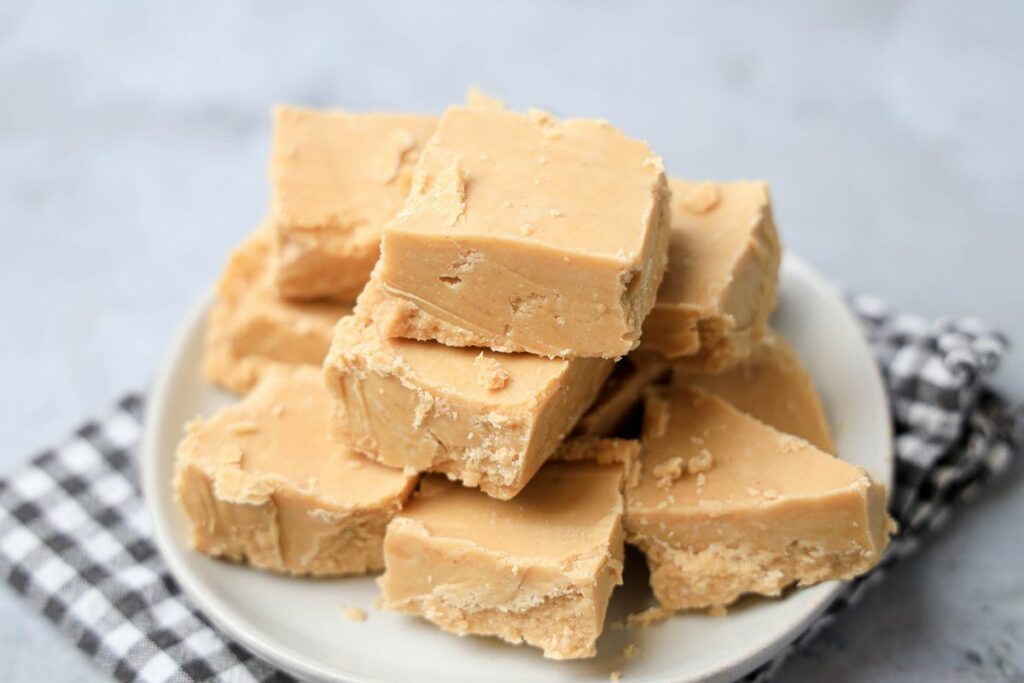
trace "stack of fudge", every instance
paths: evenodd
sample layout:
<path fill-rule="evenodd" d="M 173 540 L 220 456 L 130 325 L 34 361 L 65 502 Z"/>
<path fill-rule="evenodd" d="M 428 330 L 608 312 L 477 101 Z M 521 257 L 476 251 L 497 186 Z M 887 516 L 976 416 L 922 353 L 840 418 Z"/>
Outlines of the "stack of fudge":
<path fill-rule="evenodd" d="M 593 657 L 612 590 L 622 582 L 624 543 L 636 545 L 646 557 L 660 614 L 686 609 L 720 610 L 747 593 L 777 596 L 788 586 L 854 577 L 878 563 L 891 531 L 884 489 L 862 470 L 835 457 L 825 414 L 811 380 L 791 347 L 768 328 L 781 256 L 767 188 L 763 182 L 694 182 L 666 178 L 660 157 L 603 120 L 560 120 L 540 110 L 517 113 L 476 92 L 440 117 L 350 113 L 281 107 L 275 113 L 269 219 L 229 258 L 209 320 L 204 371 L 209 381 L 244 397 L 214 416 L 191 421 L 179 449 L 175 491 L 192 525 L 192 544 L 201 552 L 292 575 L 339 576 L 382 570 L 379 606 L 420 616 L 453 633 L 490 635 L 535 646 L 554 659 Z"/>

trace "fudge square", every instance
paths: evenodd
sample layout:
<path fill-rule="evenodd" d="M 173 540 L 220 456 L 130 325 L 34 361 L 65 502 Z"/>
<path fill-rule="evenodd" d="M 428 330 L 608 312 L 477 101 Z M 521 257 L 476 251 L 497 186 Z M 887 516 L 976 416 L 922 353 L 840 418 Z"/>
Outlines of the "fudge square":
<path fill-rule="evenodd" d="M 211 383 L 239 394 L 249 391 L 268 367 L 276 363 L 321 365 L 330 345 L 334 327 L 338 320 L 353 311 L 350 305 L 327 301 L 295 302 L 282 299 L 274 286 L 271 269 L 272 231 L 264 227 L 259 229 L 231 254 L 217 287 L 217 299 L 209 315 L 204 346 L 203 367 L 204 376 Z"/>
<path fill-rule="evenodd" d="M 416 485 L 416 476 L 372 462 L 329 434 L 329 399 L 317 368 L 302 366 L 278 366 L 268 370 L 257 386 L 241 402 L 223 409 L 208 421 L 199 417 L 187 426 L 187 435 L 179 446 L 174 484 L 177 498 L 191 523 L 193 547 L 202 552 L 277 572 L 323 576 L 362 573 L 383 567 L 382 544 L 386 526 Z"/>
<path fill-rule="evenodd" d="M 524 643 L 543 649 L 545 657 L 563 659 L 595 656 L 595 643 L 602 630 L 606 610 L 613 587 L 621 583 L 623 552 L 621 525 L 623 488 L 639 448 L 636 441 L 587 439 L 567 442 L 568 460 L 555 459 L 544 466 L 525 489 L 512 500 L 501 501 L 433 475 L 423 478 L 420 490 L 388 527 L 385 543 L 385 573 L 379 578 L 383 607 L 420 616 L 455 634 L 493 635 L 512 643 Z"/>
<path fill-rule="evenodd" d="M 296 299 L 332 298 L 353 302 L 368 278 L 379 253 L 380 229 L 401 207 L 408 191 L 412 168 L 424 143 L 434 130 L 436 118 L 431 116 L 379 113 L 358 114 L 339 111 L 321 111 L 283 106 L 275 109 L 273 142 L 269 172 L 271 183 L 271 215 L 276 231 L 276 283 L 283 296 Z"/>
<path fill-rule="evenodd" d="M 386 335 L 437 340 L 452 346 L 475 346 L 554 357 L 621 357 L 638 344 L 643 321 L 652 305 L 665 268 L 669 224 L 666 182 L 662 162 L 645 143 L 628 138 L 604 121 L 556 119 L 548 114 L 452 107 L 443 115 L 416 168 L 409 197 L 403 209 L 383 230 L 380 261 L 374 275 L 385 298 L 377 315 Z"/>
<path fill-rule="evenodd" d="M 625 524 L 628 542 L 639 547 L 647 556 L 651 585 L 658 600 L 668 609 L 704 608 L 728 605 L 747 592 L 774 596 L 793 583 L 805 586 L 832 579 L 848 579 L 868 571 L 880 560 L 894 525 L 887 515 L 885 490 L 861 469 L 821 451 L 804 440 L 776 431 L 699 388 L 653 388 L 646 398 L 639 485 L 629 491 Z"/>
<path fill-rule="evenodd" d="M 384 337 L 364 310 L 362 297 L 356 314 L 340 321 L 323 372 L 336 404 L 335 419 L 338 429 L 348 435 L 354 447 L 386 465 L 442 473 L 469 486 L 477 486 L 491 496 L 506 499 L 518 494 L 594 400 L 613 363 L 599 358 L 551 359 L 525 354 L 506 354 L 488 350 L 448 347 L 436 342 Z"/>
<path fill-rule="evenodd" d="M 696 372 L 684 367 L 674 368 L 672 382 L 677 385 L 698 387 L 716 395 L 738 409 L 778 430 L 804 439 L 823 451 L 834 454 L 836 450 L 831 435 L 825 411 L 810 375 L 804 367 L 794 349 L 780 336 L 773 334 L 755 347 L 750 355 L 731 368 L 721 373 Z"/>
<path fill-rule="evenodd" d="M 773 218 L 767 183 L 761 182 L 696 182 L 674 179 L 668 181 L 671 191 L 671 231 L 668 268 L 653 309 L 644 324 L 642 348 L 658 351 L 670 358 L 688 357 L 681 361 L 699 369 L 715 371 L 725 368 L 747 355 L 752 347 L 768 333 L 767 320 L 775 304 L 781 249 Z"/>

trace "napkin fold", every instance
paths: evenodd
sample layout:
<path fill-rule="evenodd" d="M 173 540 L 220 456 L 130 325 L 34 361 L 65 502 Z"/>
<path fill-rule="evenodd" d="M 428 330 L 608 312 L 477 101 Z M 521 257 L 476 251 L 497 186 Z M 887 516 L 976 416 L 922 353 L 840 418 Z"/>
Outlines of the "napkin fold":
<path fill-rule="evenodd" d="M 67 441 L 36 456 L 24 470 L 0 481 L 0 577 L 54 623 L 69 640 L 119 681 L 293 681 L 223 635 L 190 604 L 158 555 L 142 503 L 136 468 L 144 398 L 134 393 L 122 399 L 108 416 L 85 424 Z M 901 527 L 880 565 L 867 575 L 849 583 L 830 609 L 778 656 L 748 676 L 746 680 L 767 683 L 792 652 L 813 646 L 813 639 L 873 585 L 883 580 L 891 567 L 913 553 L 928 534 L 942 527 L 959 505 L 981 492 L 987 482 L 1006 471 L 1024 437 L 1024 410 L 1012 407 L 986 383 L 1008 348 L 1006 338 L 972 318 L 927 319 L 890 312 L 877 298 L 855 297 L 849 301 L 860 318 L 883 375 L 893 411 L 896 472 L 890 511 Z"/>

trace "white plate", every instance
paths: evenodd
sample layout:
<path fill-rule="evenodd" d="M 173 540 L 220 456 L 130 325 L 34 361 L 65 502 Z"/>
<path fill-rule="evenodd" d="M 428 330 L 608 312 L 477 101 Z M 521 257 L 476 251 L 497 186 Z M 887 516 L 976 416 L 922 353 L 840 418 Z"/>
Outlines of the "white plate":
<path fill-rule="evenodd" d="M 833 582 L 794 592 L 779 600 L 750 600 L 723 619 L 696 614 L 682 615 L 646 628 L 613 627 L 612 623 L 645 606 L 650 599 L 642 560 L 627 563 L 627 585 L 616 590 L 595 660 L 575 662 L 546 661 L 536 650 L 478 637 L 457 638 L 413 617 L 371 609 L 378 590 L 372 577 L 301 581 L 218 561 L 191 551 L 186 542 L 186 521 L 174 502 L 171 487 L 175 449 L 186 421 L 197 414 L 209 415 L 233 399 L 203 383 L 199 369 L 207 301 L 187 320 L 172 345 L 148 404 L 142 455 L 142 482 L 159 549 L 185 592 L 224 632 L 265 659 L 302 678 L 323 681 L 523 681 L 607 681 L 610 671 L 621 671 L 628 681 L 727 681 L 752 670 L 794 639 L 834 599 L 841 584 Z M 891 481 L 889 412 L 878 372 L 856 322 L 837 293 L 805 263 L 788 255 L 783 264 L 775 326 L 798 350 L 824 398 L 841 458 L 865 467 L 878 481 Z M 368 610 L 370 618 L 361 623 L 348 620 L 342 612 L 351 605 Z M 636 643 L 645 653 L 627 662 L 620 653 L 627 643 Z"/>

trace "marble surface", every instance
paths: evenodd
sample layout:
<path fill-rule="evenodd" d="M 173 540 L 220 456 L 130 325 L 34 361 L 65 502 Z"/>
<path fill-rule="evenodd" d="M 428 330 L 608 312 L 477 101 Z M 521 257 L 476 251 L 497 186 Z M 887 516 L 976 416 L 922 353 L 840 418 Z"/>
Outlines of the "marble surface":
<path fill-rule="evenodd" d="M 650 141 L 673 173 L 697 177 L 763 177 L 771 180 L 784 243 L 845 286 L 929 315 L 974 314 L 1003 329 L 1024 346 L 1024 201 L 1024 123 L 1020 82 L 1024 57 L 1024 5 L 1013 2 L 654 3 L 478 2 L 319 3 L 221 2 L 142 3 L 118 0 L 84 3 L 8 0 L 0 5 L 0 294 L 0 411 L 3 427 L 0 472 L 8 471 L 128 390 L 147 387 L 177 322 L 215 278 L 227 250 L 254 226 L 265 209 L 269 106 L 281 102 L 437 112 L 477 83 L 518 107 L 542 106 L 566 115 L 601 116 Z M 812 651 L 790 662 L 779 680 L 884 681 L 1024 681 L 1024 576 L 1020 524 L 1024 516 L 1024 468 L 1019 467 L 829 631 Z M 8 590 L 0 589 L 0 681 L 99 681 L 104 677 Z M 1024 359 L 1017 349 L 999 378 L 1002 387 L 1024 398 Z"/>

